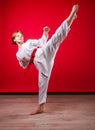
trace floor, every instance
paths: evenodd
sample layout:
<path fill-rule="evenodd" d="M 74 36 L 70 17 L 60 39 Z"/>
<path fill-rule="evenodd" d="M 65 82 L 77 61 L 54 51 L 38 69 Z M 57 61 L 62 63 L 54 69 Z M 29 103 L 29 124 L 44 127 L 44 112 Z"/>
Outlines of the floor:
<path fill-rule="evenodd" d="M 34 111 L 36 109 L 37 105 L 37 95 L 0 95 L 0 130 L 95 130 L 95 95 L 48 95 L 48 98 L 46 106 L 45 113 L 31 116 L 30 113 Z"/>

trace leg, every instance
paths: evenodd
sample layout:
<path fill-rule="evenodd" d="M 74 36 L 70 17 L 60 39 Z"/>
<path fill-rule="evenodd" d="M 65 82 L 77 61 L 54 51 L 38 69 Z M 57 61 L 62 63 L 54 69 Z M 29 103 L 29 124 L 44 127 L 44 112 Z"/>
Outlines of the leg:
<path fill-rule="evenodd" d="M 47 90 L 48 86 L 49 78 L 44 75 L 41 73 L 39 73 L 39 104 L 37 110 L 34 112 L 30 114 L 32 115 L 39 114 L 44 112 L 45 106 L 47 95 Z"/>
<path fill-rule="evenodd" d="M 50 58 L 51 60 L 54 54 L 55 56 L 56 51 L 57 51 L 59 46 L 63 41 L 66 37 L 68 33 L 69 29 L 69 28 L 75 19 L 76 17 L 76 13 L 78 10 L 78 5 L 74 5 L 70 14 L 68 17 L 59 27 L 51 38 L 47 43 L 45 47 L 44 46 L 45 50 L 44 48 L 45 52 L 45 56 L 48 57 L 52 57 Z"/>

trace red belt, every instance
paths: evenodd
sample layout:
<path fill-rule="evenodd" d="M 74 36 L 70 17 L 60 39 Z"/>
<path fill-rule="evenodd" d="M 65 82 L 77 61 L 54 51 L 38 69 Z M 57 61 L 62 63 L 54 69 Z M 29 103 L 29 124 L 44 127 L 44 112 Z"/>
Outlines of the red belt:
<path fill-rule="evenodd" d="M 34 49 L 31 56 L 30 61 L 26 69 L 25 70 L 24 75 L 26 75 L 30 69 L 32 63 L 33 65 L 34 63 L 35 54 L 37 50 L 37 48 L 40 48 L 38 47 Z"/>
<path fill-rule="evenodd" d="M 35 64 L 33 63 L 35 55 L 35 54 L 37 50 L 37 48 L 35 48 L 32 53 L 29 64 Z"/>
<path fill-rule="evenodd" d="M 24 74 L 26 75 L 30 69 L 32 63 L 33 65 L 34 63 L 35 54 L 38 48 L 41 48 L 39 47 L 38 47 L 34 49 L 31 56 L 30 61 L 26 69 Z"/>
<path fill-rule="evenodd" d="M 42 48 L 39 46 L 33 50 L 30 60 L 29 64 L 34 64 L 34 61 L 33 63 L 35 56 L 35 54 L 38 48 Z"/>

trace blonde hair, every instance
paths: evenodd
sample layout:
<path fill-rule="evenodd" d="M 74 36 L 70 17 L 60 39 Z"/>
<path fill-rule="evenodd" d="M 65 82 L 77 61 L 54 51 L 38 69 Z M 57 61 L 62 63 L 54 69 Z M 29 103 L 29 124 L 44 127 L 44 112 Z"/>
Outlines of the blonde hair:
<path fill-rule="evenodd" d="M 24 36 L 22 32 L 21 31 L 17 31 L 12 34 L 12 38 L 10 39 L 12 39 L 12 43 L 16 45 L 17 45 L 15 41 L 14 40 L 18 32 L 19 33 L 20 33 Z"/>

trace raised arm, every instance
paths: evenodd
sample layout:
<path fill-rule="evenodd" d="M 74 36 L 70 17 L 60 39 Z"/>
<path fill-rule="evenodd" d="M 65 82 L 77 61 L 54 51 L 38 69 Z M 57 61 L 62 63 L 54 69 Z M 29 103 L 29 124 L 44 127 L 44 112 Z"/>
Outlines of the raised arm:
<path fill-rule="evenodd" d="M 47 26 L 46 25 L 43 29 L 43 33 L 41 38 L 38 40 L 40 42 L 38 44 L 41 46 L 43 46 L 46 42 L 48 38 L 48 33 L 50 30 L 51 29 Z"/>

